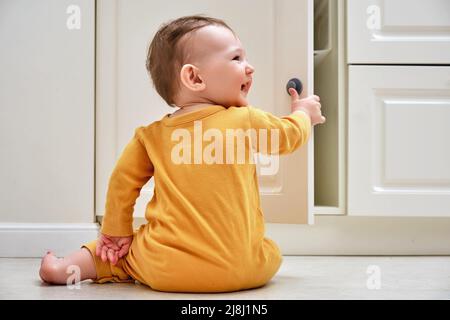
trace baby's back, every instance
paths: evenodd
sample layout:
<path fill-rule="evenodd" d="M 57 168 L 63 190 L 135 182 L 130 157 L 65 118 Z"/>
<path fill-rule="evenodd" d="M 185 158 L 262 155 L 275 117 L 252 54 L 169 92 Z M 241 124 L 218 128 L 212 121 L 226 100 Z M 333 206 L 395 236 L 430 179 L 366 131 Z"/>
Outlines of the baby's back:
<path fill-rule="evenodd" d="M 173 117 L 166 116 L 160 120 L 136 130 L 135 139 L 141 147 L 139 154 L 146 153 L 146 165 L 154 180 L 154 194 L 146 209 L 148 224 L 142 225 L 135 235 L 127 260 L 140 279 L 156 289 L 172 291 L 227 291 L 255 287 L 264 284 L 274 275 L 281 263 L 281 252 L 273 241 L 264 238 L 264 218 L 261 210 L 256 168 L 253 158 L 253 153 L 261 151 L 261 129 L 267 130 L 266 137 L 270 140 L 272 130 L 277 131 L 278 153 L 291 153 L 308 139 L 310 127 L 309 119 L 300 114 L 280 118 L 252 107 L 226 107 L 213 105 L 203 109 Z"/>

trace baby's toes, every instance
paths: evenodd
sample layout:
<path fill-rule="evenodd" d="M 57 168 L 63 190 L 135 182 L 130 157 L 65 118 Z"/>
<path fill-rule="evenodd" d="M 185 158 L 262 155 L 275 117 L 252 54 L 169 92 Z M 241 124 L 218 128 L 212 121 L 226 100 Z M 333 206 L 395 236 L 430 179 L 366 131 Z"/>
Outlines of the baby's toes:
<path fill-rule="evenodd" d="M 59 259 L 54 255 L 55 254 L 51 251 L 47 251 L 47 252 L 43 257 L 41 261 L 41 266 L 45 263 Z"/>

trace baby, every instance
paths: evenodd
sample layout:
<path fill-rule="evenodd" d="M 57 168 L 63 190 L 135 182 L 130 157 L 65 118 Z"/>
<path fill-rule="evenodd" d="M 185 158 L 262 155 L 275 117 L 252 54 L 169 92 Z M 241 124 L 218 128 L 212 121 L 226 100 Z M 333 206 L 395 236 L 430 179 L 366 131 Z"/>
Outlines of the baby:
<path fill-rule="evenodd" d="M 144 127 L 137 128 L 132 139 L 123 150 L 110 177 L 103 221 L 99 238 L 64 258 L 58 258 L 49 251 L 41 261 L 40 276 L 44 282 L 54 284 L 66 284 L 70 275 L 67 270 L 79 269 L 79 280 L 91 279 L 95 282 L 139 282 L 155 290 L 175 292 L 227 292 L 263 286 L 275 275 L 282 261 L 280 250 L 273 241 L 264 237 L 264 219 L 260 201 L 256 165 L 250 162 L 236 163 L 234 156 L 235 148 L 229 149 L 229 141 L 224 142 L 219 139 L 227 133 L 242 130 L 268 130 L 279 135 L 269 135 L 268 142 L 277 144 L 276 154 L 289 154 L 307 142 L 313 125 L 325 122 L 318 97 L 313 95 L 301 100 L 294 89 L 290 89 L 292 114 L 280 118 L 249 105 L 247 95 L 251 87 L 254 68 L 247 60 L 245 51 L 238 37 L 224 21 L 202 15 L 182 17 L 164 24 L 155 35 L 150 45 L 147 60 L 147 68 L 157 91 L 167 104 L 180 109 Z M 133 231 L 133 208 L 141 189 L 153 176 L 155 186 L 154 194 L 146 209 L 146 223 Z M 241 146 L 250 154 L 263 152 L 259 134 L 251 134 Z M 199 128 L 210 132 L 202 136 L 203 141 L 189 140 L 190 134 L 196 134 Z M 203 148 L 204 140 L 215 141 Z M 219 157 L 225 147 L 226 157 Z"/>

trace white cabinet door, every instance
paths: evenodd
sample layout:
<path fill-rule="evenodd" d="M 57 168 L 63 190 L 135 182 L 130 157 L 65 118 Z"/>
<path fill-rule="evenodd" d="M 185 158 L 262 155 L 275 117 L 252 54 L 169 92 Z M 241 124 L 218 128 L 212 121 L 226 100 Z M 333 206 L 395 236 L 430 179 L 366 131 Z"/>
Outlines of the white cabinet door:
<path fill-rule="evenodd" d="M 95 19 L 95 6 L 91 0 L 43 0 L 39 1 L 11 0 L 1 0 L 0 5 L 0 139 L 1 156 L 0 177 L 0 222 L 41 223 L 94 223 L 94 131 Z"/>
<path fill-rule="evenodd" d="M 246 49 L 249 60 L 255 68 L 253 87 L 249 97 L 250 104 L 279 116 L 290 114 L 290 99 L 285 88 L 287 81 L 294 76 L 303 79 L 305 94 L 313 91 L 313 0 L 250 0 L 195 1 L 177 0 L 168 1 L 120 0 L 98 1 L 97 14 L 97 127 L 97 215 L 103 215 L 108 180 L 118 155 L 132 135 L 136 127 L 149 124 L 174 111 L 158 95 L 152 86 L 145 68 L 146 50 L 151 39 L 162 23 L 186 15 L 202 13 L 223 19 L 236 31 Z M 260 181 L 262 205 L 267 221 L 287 223 L 312 223 L 313 201 L 313 143 L 311 138 L 309 143 L 290 155 L 280 157 L 280 171 L 271 176 L 262 176 Z M 142 189 L 141 195 L 135 207 L 135 216 L 143 217 L 146 205 L 153 193 L 153 179 Z"/>
<path fill-rule="evenodd" d="M 396 64 L 450 64 L 450 1 L 446 0 L 347 0 L 347 15 L 348 63 L 353 64 L 375 63 Z"/>
<path fill-rule="evenodd" d="M 414 66 L 349 66 L 348 186 L 348 214 L 368 216 L 399 216 L 450 217 L 450 67 Z"/>

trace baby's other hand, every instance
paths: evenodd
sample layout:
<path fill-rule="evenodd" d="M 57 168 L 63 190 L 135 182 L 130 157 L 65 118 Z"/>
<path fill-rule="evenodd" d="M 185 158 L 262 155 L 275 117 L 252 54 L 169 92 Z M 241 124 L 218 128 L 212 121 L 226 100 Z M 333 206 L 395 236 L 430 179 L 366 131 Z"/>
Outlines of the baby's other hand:
<path fill-rule="evenodd" d="M 115 237 L 103 234 L 102 233 L 97 241 L 96 252 L 97 256 L 101 257 L 102 261 L 105 262 L 108 260 L 114 265 L 116 264 L 118 260 L 127 254 L 131 245 L 133 238 L 132 236 L 120 237 Z"/>
<path fill-rule="evenodd" d="M 312 125 L 320 124 L 325 123 L 326 119 L 321 113 L 320 97 L 316 95 L 312 95 L 302 99 L 299 99 L 299 96 L 296 90 L 290 87 L 289 92 L 291 96 L 291 111 L 293 112 L 299 110 L 306 112 L 310 116 Z"/>

